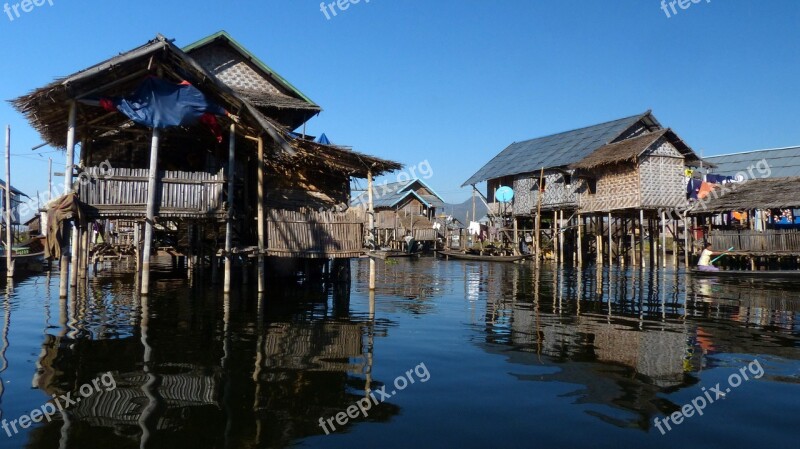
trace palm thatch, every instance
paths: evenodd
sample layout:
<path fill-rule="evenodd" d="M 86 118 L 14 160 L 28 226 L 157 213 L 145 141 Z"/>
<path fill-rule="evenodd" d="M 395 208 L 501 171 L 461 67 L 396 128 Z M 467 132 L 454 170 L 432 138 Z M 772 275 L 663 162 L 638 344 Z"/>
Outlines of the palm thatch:
<path fill-rule="evenodd" d="M 224 83 L 164 36 L 159 36 L 143 45 L 51 83 L 9 102 L 27 118 L 32 127 L 38 131 L 47 144 L 57 148 L 65 148 L 70 107 L 74 100 L 78 103 L 78 119 L 77 134 L 84 142 L 96 139 L 126 141 L 131 132 L 146 131 L 119 113 L 106 111 L 97 105 L 99 97 L 125 96 L 134 90 L 145 76 L 157 75 L 175 82 L 188 81 L 206 94 L 211 100 L 239 118 L 237 131 L 242 137 L 266 135 L 276 151 L 264 156 L 276 163 L 296 164 L 301 163 L 317 164 L 331 171 L 364 178 L 369 170 L 376 175 L 402 168 L 401 164 L 357 153 L 343 147 L 327 146 L 297 139 L 291 135 L 290 130 L 275 119 L 268 117 L 244 95 Z M 184 134 L 190 137 L 203 134 L 186 128 Z M 276 108 L 290 105 L 270 104 Z M 229 119 L 223 118 L 223 129 Z"/>
<path fill-rule="evenodd" d="M 608 166 L 626 162 L 635 162 L 649 149 L 661 139 L 665 137 L 684 157 L 688 166 L 701 160 L 671 129 L 667 128 L 602 146 L 577 163 L 571 165 L 571 168 L 579 170 L 592 170 L 604 166 Z"/>
<path fill-rule="evenodd" d="M 771 178 L 755 179 L 740 183 L 729 184 L 718 187 L 707 197 L 695 204 L 689 214 L 696 215 L 710 214 L 744 210 L 767 209 L 782 209 L 800 207 L 800 177 L 785 177 L 781 178 Z"/>

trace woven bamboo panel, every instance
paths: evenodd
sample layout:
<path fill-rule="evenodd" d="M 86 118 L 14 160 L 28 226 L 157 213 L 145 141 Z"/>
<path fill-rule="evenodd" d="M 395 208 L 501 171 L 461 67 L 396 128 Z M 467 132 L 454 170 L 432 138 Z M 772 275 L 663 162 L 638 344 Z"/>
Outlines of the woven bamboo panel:
<path fill-rule="evenodd" d="M 89 176 L 80 178 L 78 193 L 81 201 L 99 211 L 101 217 L 145 216 L 148 192 L 148 169 L 114 168 L 104 170 L 99 167 L 87 167 L 86 172 Z M 169 171 L 158 172 L 159 188 L 157 193 L 158 215 L 163 216 L 191 216 L 216 215 L 223 211 L 223 188 L 227 180 L 222 169 L 217 173 Z"/>
<path fill-rule="evenodd" d="M 632 164 L 626 167 L 603 168 L 596 171 L 597 181 L 595 194 L 589 193 L 588 186 L 585 181 L 581 181 L 580 211 L 585 212 L 604 212 L 639 207 L 639 176 L 638 169 Z"/>
<path fill-rule="evenodd" d="M 639 168 L 641 180 L 641 190 L 642 204 L 643 208 L 676 208 L 686 203 L 686 193 L 683 156 L 669 142 L 662 138 L 650 147 L 642 158 Z"/>
<path fill-rule="evenodd" d="M 262 76 L 258 72 L 249 62 L 242 59 L 241 55 L 220 44 L 212 44 L 193 52 L 192 57 L 208 70 L 229 86 L 233 88 L 259 91 L 276 94 L 282 92 L 268 80 Z"/>
<path fill-rule="evenodd" d="M 346 212 L 318 211 L 307 210 L 291 211 L 271 209 L 266 211 L 267 227 L 267 251 L 269 255 L 281 257 L 297 257 L 318 258 L 341 257 L 345 258 L 354 257 L 364 251 L 364 224 L 366 216 L 363 210 L 355 208 Z"/>

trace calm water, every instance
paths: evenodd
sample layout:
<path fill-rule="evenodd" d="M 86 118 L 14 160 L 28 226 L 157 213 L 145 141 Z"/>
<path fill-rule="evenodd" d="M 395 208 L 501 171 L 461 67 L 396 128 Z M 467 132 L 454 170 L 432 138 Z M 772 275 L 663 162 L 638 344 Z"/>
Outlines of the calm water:
<path fill-rule="evenodd" d="M 162 276 L 148 301 L 133 295 L 132 275 L 113 272 L 89 281 L 73 301 L 58 300 L 58 276 L 39 275 L 4 288 L 0 412 L 6 423 L 17 419 L 17 433 L 0 429 L 0 447 L 149 448 L 336 447 L 610 447 L 796 447 L 800 409 L 800 285 L 744 279 L 688 280 L 673 271 L 561 270 L 546 265 L 538 272 L 529 266 L 424 259 L 379 265 L 377 293 L 372 298 L 365 287 L 367 264 L 364 260 L 353 263 L 353 284 L 349 290 L 300 285 L 276 288 L 260 299 L 248 285 L 226 299 L 216 288 L 175 276 Z M 720 383 L 723 391 L 734 374 L 742 384 L 661 435 L 653 420 L 674 413 Z M 47 421 L 20 428 L 20 417 L 67 393 L 83 399 Z M 354 418 L 347 417 L 348 407 L 360 402 L 368 416 L 351 407 Z M 332 420 L 326 423 L 330 436 L 320 427 L 320 418 Z"/>

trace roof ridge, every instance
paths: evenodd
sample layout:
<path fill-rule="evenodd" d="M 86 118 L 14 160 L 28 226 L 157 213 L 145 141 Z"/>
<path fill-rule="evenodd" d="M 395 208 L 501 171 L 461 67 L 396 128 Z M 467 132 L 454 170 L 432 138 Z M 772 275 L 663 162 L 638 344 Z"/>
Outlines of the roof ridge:
<path fill-rule="evenodd" d="M 635 118 L 639 119 L 651 113 L 653 111 L 649 110 L 645 112 L 640 114 L 624 117 L 590 125 L 554 133 L 520 141 L 516 141 L 511 144 L 519 144 L 561 135 L 583 130 L 590 128 L 597 127 L 605 125 L 616 122 L 619 122 Z"/>
<path fill-rule="evenodd" d="M 789 150 L 794 149 L 800 149 L 800 144 L 795 146 L 781 147 L 776 148 L 772 148 L 753 150 L 744 151 L 735 153 L 731 153 L 721 154 L 713 156 L 707 156 L 703 159 L 711 159 L 720 157 L 724 157 L 762 152 L 775 151 Z"/>

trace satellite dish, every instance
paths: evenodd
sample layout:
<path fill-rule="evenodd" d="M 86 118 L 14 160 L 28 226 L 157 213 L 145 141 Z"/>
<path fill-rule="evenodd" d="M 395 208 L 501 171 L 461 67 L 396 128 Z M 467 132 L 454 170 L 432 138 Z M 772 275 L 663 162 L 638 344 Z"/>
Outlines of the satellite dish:
<path fill-rule="evenodd" d="M 511 202 L 514 196 L 514 192 L 512 188 L 507 186 L 503 186 L 498 189 L 495 194 L 495 198 L 498 202 L 503 203 L 507 203 Z"/>

